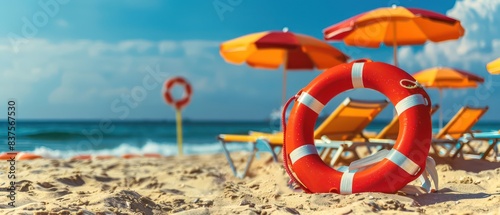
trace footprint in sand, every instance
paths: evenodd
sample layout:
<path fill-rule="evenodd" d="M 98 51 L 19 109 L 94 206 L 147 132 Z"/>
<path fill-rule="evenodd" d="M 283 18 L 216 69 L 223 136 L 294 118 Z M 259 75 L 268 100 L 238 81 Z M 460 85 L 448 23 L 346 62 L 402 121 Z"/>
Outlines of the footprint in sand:
<path fill-rule="evenodd" d="M 184 192 L 176 189 L 161 189 L 160 191 L 165 193 L 169 193 L 179 195 L 184 195 Z"/>
<path fill-rule="evenodd" d="M 80 186 L 84 184 L 85 184 L 85 182 L 82 178 L 81 175 L 77 174 L 78 175 L 75 175 L 68 177 L 57 178 L 56 180 L 64 184 L 72 186 Z"/>
<path fill-rule="evenodd" d="M 38 185 L 44 188 L 51 188 L 55 186 L 56 185 L 51 184 L 53 183 L 47 182 L 37 182 L 37 186 Z"/>
<path fill-rule="evenodd" d="M 16 185 L 20 187 L 19 188 L 18 190 L 21 192 L 27 192 L 31 190 L 32 190 L 36 189 L 32 186 L 33 182 L 28 180 L 22 180 L 16 183 Z"/>
<path fill-rule="evenodd" d="M 94 176 L 94 178 L 96 181 L 103 182 L 108 182 L 118 180 L 117 178 L 113 178 L 108 176 Z"/>
<path fill-rule="evenodd" d="M 125 208 L 129 209 L 133 211 L 140 211 L 144 214 L 149 215 L 157 214 L 161 211 L 157 211 L 158 205 L 147 197 L 145 197 L 134 191 L 127 190 L 123 190 L 118 193 L 113 196 L 114 197 L 109 197 L 104 200 L 105 205 L 116 208 Z"/>

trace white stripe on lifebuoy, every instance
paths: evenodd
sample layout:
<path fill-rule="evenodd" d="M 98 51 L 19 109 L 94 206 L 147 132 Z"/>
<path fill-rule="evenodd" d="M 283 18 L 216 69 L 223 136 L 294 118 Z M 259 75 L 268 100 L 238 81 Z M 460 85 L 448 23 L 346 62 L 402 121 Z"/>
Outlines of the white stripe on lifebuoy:
<path fill-rule="evenodd" d="M 411 175 L 415 175 L 420 169 L 420 168 L 417 164 L 400 152 L 394 149 L 392 149 L 389 154 L 386 158 L 391 161 L 402 169 L 406 171 L 407 173 Z"/>
<path fill-rule="evenodd" d="M 352 192 L 353 181 L 355 172 L 344 172 L 341 179 L 340 186 L 340 194 L 351 194 Z"/>
<path fill-rule="evenodd" d="M 398 115 L 398 116 L 408 109 L 418 105 L 427 105 L 427 102 L 424 97 L 420 94 L 413 94 L 399 101 L 395 106 L 396 111 Z"/>
<path fill-rule="evenodd" d="M 324 105 L 315 98 L 306 92 L 302 92 L 298 99 L 296 100 L 300 103 L 308 107 L 312 110 L 318 114 L 320 114 L 320 113 L 324 107 Z"/>
<path fill-rule="evenodd" d="M 313 154 L 318 154 L 316 147 L 312 144 L 306 144 L 302 146 L 297 148 L 290 153 L 290 159 L 293 165 L 297 160 L 298 160 L 305 156 Z"/>
<path fill-rule="evenodd" d="M 362 78 L 364 63 L 354 63 L 352 67 L 351 75 L 353 88 L 364 88 L 363 77 Z"/>

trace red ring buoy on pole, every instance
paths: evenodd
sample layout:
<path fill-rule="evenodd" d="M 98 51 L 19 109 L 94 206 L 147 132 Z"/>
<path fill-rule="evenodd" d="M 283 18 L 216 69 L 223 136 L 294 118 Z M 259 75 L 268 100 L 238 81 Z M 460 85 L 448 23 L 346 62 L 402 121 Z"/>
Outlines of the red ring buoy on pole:
<path fill-rule="evenodd" d="M 395 193 L 409 183 L 414 180 L 424 171 L 431 140 L 431 134 L 430 99 L 426 92 L 415 80 L 411 75 L 396 67 L 386 63 L 366 61 L 357 61 L 346 64 L 342 64 L 326 70 L 300 91 L 290 115 L 285 132 L 285 167 L 295 173 L 297 182 L 306 192 L 321 193 L 331 192 L 344 194 L 364 192 L 374 192 Z M 393 148 L 383 160 L 376 164 L 363 170 L 342 172 L 335 170 L 322 161 L 314 145 L 313 133 L 318 115 L 326 104 L 335 96 L 345 91 L 357 88 L 368 88 L 381 92 L 394 104 L 400 119 L 400 132 Z M 292 173 L 290 177 L 295 178 Z"/>
<path fill-rule="evenodd" d="M 191 86 L 184 78 L 180 77 L 175 77 L 166 81 L 164 85 L 164 89 L 165 89 L 163 94 L 164 96 L 164 100 L 165 100 L 167 104 L 172 105 L 177 109 L 181 109 L 185 107 L 190 101 L 192 92 L 192 88 Z M 174 100 L 173 96 L 171 94 L 171 89 L 176 85 L 181 85 L 183 86 L 185 91 L 184 95 L 181 99 L 177 100 Z"/>
<path fill-rule="evenodd" d="M 181 110 L 190 102 L 192 91 L 191 85 L 182 77 L 175 77 L 166 81 L 164 85 L 164 89 L 163 96 L 166 103 L 173 106 L 176 110 L 176 119 L 178 150 L 179 155 L 182 155 L 182 119 Z M 175 100 L 171 94 L 171 90 L 176 84 L 183 86 L 185 91 L 183 96 L 180 100 Z"/>

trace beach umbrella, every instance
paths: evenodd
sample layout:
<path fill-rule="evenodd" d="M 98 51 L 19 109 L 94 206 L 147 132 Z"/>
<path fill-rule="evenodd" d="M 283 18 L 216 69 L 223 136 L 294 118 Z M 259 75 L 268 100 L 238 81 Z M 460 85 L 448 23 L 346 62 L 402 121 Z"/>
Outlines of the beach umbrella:
<path fill-rule="evenodd" d="M 380 8 L 363 13 L 326 28 L 323 31 L 324 39 L 330 41 L 343 41 L 346 45 L 373 48 L 378 48 L 382 42 L 387 46 L 393 46 L 394 64 L 398 67 L 397 54 L 397 47 L 403 45 L 414 45 L 423 44 L 428 41 L 437 42 L 461 38 L 464 33 L 464 29 L 458 20 L 446 16 L 438 13 L 426 10 L 414 8 L 406 8 L 398 6 Z"/>
<path fill-rule="evenodd" d="M 277 69 L 283 66 L 282 106 L 286 101 L 286 79 L 287 71 L 292 70 L 298 70 L 327 69 L 336 65 L 346 62 L 349 57 L 337 49 L 325 42 L 310 36 L 291 32 L 285 27 L 282 31 L 269 31 L 250 34 L 243 36 L 224 42 L 220 46 L 220 54 L 227 62 L 237 64 L 245 63 L 254 68 L 269 69 Z"/>
<path fill-rule="evenodd" d="M 442 89 L 453 88 L 457 89 L 462 88 L 476 88 L 479 84 L 484 82 L 483 78 L 479 76 L 466 71 L 454 68 L 442 67 L 435 67 L 416 72 L 413 76 L 418 83 L 427 88 L 437 88 L 439 91 L 439 103 L 443 108 L 442 99 Z M 439 128 L 442 128 L 443 124 L 442 113 L 442 108 L 440 108 L 439 121 Z"/>
<path fill-rule="evenodd" d="M 497 58 L 497 59 L 487 64 L 487 69 L 490 74 L 500 74 L 500 58 Z"/>

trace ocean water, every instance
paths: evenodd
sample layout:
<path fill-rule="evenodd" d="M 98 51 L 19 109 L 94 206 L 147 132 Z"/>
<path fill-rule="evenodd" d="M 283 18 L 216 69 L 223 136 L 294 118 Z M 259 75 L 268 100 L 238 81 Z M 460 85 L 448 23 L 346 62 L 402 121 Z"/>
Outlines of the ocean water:
<path fill-rule="evenodd" d="M 46 157 L 57 158 L 66 158 L 80 154 L 102 154 L 119 156 L 128 153 L 159 153 L 166 156 L 178 154 L 176 134 L 176 123 L 171 121 L 45 121 L 16 121 L 16 141 L 15 150 L 32 152 Z M 215 153 L 221 153 L 222 149 L 217 139 L 218 135 L 223 133 L 230 134 L 246 134 L 250 131 L 270 132 L 279 129 L 279 124 L 266 121 L 248 122 L 233 121 L 229 122 L 205 121 L 183 121 L 183 150 L 184 154 Z M 4 152 L 9 150 L 7 142 L 7 124 L 4 120 L 0 125 L 4 132 L 0 132 L 0 152 Z M 476 130 L 487 131 L 500 129 L 500 122 L 480 122 L 472 129 Z M 367 131 L 378 132 L 389 122 L 384 121 L 374 121 L 367 127 Z M 249 144 L 229 144 L 229 150 L 241 150 L 250 148 Z M 435 126 L 433 131 L 438 131 Z"/>

